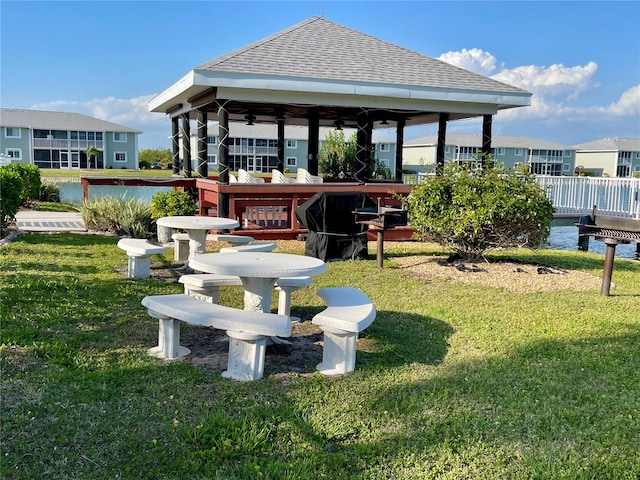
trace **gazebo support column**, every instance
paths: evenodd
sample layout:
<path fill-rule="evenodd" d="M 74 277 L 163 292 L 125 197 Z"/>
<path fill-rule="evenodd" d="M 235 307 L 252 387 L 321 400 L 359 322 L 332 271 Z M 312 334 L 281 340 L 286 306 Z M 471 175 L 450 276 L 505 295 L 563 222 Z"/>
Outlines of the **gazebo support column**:
<path fill-rule="evenodd" d="M 218 145 L 219 179 L 220 184 L 229 184 L 229 168 L 228 164 L 229 154 L 229 128 L 228 111 L 226 108 L 227 101 L 218 99 L 216 102 L 218 106 L 219 135 Z M 218 217 L 228 217 L 229 213 L 229 201 L 228 194 L 220 194 L 218 200 Z"/>
<path fill-rule="evenodd" d="M 284 172 L 284 162 L 285 140 L 285 117 L 281 114 L 277 118 L 277 162 L 278 160 L 277 168 L 280 172 Z"/>
<path fill-rule="evenodd" d="M 482 165 L 484 169 L 487 157 L 491 154 L 492 128 L 492 115 L 483 115 L 482 141 L 482 147 L 481 151 L 482 155 Z"/>
<path fill-rule="evenodd" d="M 185 113 L 181 115 L 182 125 L 182 150 L 183 172 L 184 177 L 189 178 L 192 176 L 191 157 L 190 130 L 190 124 L 189 113 Z"/>
<path fill-rule="evenodd" d="M 203 109 L 197 109 L 197 163 L 198 161 L 197 174 L 199 178 L 208 178 L 207 149 L 207 112 Z"/>
<path fill-rule="evenodd" d="M 402 182 L 403 175 L 402 171 L 403 167 L 403 153 L 404 131 L 406 120 L 404 118 L 397 120 L 396 133 L 396 143 L 395 166 L 395 181 Z"/>
<path fill-rule="evenodd" d="M 447 124 L 449 117 L 449 113 L 440 113 L 439 117 L 438 140 L 436 152 L 436 175 L 442 175 L 444 170 L 445 156 L 446 136 L 446 132 Z"/>
<path fill-rule="evenodd" d="M 363 111 L 357 116 L 357 130 L 356 137 L 357 141 L 356 152 L 355 180 L 361 183 L 366 183 L 368 172 L 370 172 L 370 163 L 371 155 L 369 135 L 369 118 L 367 112 Z"/>
<path fill-rule="evenodd" d="M 171 136 L 172 142 L 172 175 L 180 175 L 180 159 L 179 136 L 179 117 L 177 116 L 171 118 L 171 124 L 172 132 Z"/>
<path fill-rule="evenodd" d="M 307 170 L 313 175 L 318 175 L 318 163 L 319 141 L 319 112 L 317 108 L 310 108 L 308 112 L 308 159 Z"/>

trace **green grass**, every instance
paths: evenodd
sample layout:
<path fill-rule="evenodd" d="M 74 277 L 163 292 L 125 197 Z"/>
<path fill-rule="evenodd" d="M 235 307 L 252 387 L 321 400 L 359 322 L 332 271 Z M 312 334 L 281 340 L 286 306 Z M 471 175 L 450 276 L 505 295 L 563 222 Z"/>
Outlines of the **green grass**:
<path fill-rule="evenodd" d="M 392 257 L 410 253 L 387 248 L 385 268 L 377 269 L 376 260 L 328 263 L 328 272 L 314 278 L 314 285 L 292 294 L 295 312 L 308 319 L 324 307 L 314 290 L 327 286 L 353 285 L 371 296 L 378 311 L 376 321 L 360 336 L 355 373 L 329 379 L 318 374 L 273 376 L 267 371 L 264 379 L 244 384 L 221 378 L 218 372 L 196 369 L 187 362 L 163 363 L 145 353 L 157 340 L 157 324 L 139 303 L 145 295 L 181 292 L 180 283 L 155 280 L 131 281 L 121 276 L 127 260 L 113 238 L 68 234 L 40 235 L 22 235 L 0 250 L 2 317 L 1 477 L 9 479 L 55 478 L 268 479 L 430 479 L 637 479 L 640 474 L 640 307 L 640 262 L 616 258 L 613 279 L 617 287 L 608 298 L 595 291 L 557 291 L 538 293 L 511 293 L 487 287 L 418 281 L 396 266 Z M 586 253 L 513 251 L 502 255 L 601 274 L 603 257 Z M 231 287 L 221 290 L 221 303 L 241 307 L 239 292 Z M 170 253 L 154 257 L 155 265 L 172 262 Z M 415 253 L 439 253 L 435 247 L 424 244 Z"/>

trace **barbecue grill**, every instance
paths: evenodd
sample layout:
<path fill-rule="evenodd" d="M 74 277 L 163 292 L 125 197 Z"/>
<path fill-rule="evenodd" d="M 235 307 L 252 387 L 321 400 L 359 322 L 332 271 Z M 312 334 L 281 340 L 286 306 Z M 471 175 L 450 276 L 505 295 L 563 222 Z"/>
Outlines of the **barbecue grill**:
<path fill-rule="evenodd" d="M 407 211 L 403 209 L 392 207 L 380 206 L 377 208 L 361 208 L 354 211 L 356 223 L 366 225 L 370 228 L 376 230 L 377 248 L 377 266 L 381 268 L 383 264 L 384 236 L 384 231 L 397 226 L 406 226 L 408 220 Z"/>

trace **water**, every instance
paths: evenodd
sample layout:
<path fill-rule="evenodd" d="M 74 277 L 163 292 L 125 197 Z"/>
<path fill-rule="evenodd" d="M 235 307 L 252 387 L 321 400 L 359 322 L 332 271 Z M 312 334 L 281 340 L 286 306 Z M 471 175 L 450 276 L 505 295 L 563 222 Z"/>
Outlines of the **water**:
<path fill-rule="evenodd" d="M 575 226 L 556 226 L 552 225 L 550 236 L 548 240 L 549 248 L 560 250 L 576 251 L 578 242 L 578 228 Z M 637 259 L 636 250 L 637 243 L 633 242 L 629 244 L 621 244 L 616 247 L 615 258 L 624 258 Z M 605 255 L 606 245 L 604 242 L 595 240 L 592 236 L 589 240 L 589 252 Z"/>
<path fill-rule="evenodd" d="M 157 192 L 171 190 L 171 187 L 147 187 L 125 186 L 89 186 L 89 198 L 98 198 L 102 196 L 114 196 L 137 199 L 150 204 L 152 196 Z M 552 225 L 551 232 L 548 242 L 549 248 L 561 250 L 577 251 L 578 231 L 576 225 Z M 59 184 L 61 195 L 61 201 L 78 205 L 82 203 L 82 184 L 74 183 Z M 636 243 L 631 243 L 627 245 L 617 245 L 616 250 L 616 258 L 624 258 L 637 259 L 636 250 Z M 589 252 L 605 255 L 605 243 L 591 238 L 589 244 Z"/>
<path fill-rule="evenodd" d="M 125 186 L 97 186 L 89 186 L 89 198 L 98 198 L 106 196 L 124 197 L 127 199 L 135 198 L 149 205 L 154 194 L 161 191 L 170 191 L 173 187 L 147 187 Z M 82 186 L 78 183 L 64 183 L 58 185 L 60 189 L 61 202 L 79 205 L 82 203 Z"/>

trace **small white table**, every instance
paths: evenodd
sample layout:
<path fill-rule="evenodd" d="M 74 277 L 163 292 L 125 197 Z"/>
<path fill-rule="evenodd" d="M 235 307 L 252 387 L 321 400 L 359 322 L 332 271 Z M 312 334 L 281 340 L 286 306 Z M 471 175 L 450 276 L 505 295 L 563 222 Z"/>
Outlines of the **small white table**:
<path fill-rule="evenodd" d="M 326 265 L 322 260 L 312 257 L 290 254 L 263 252 L 230 252 L 228 253 L 214 253 L 198 255 L 189 261 L 189 265 L 192 269 L 203 272 L 237 276 L 242 280 L 244 291 L 244 309 L 260 311 L 267 313 L 271 311 L 271 301 L 274 284 L 279 278 L 288 277 L 310 276 L 326 272 Z"/>
<path fill-rule="evenodd" d="M 156 222 L 158 225 L 178 229 L 185 230 L 189 238 L 189 259 L 191 259 L 196 255 L 201 254 L 205 252 L 206 240 L 207 234 L 209 230 L 222 230 L 231 229 L 239 227 L 239 223 L 233 219 L 221 217 L 195 216 L 170 216 L 158 218 Z"/>

